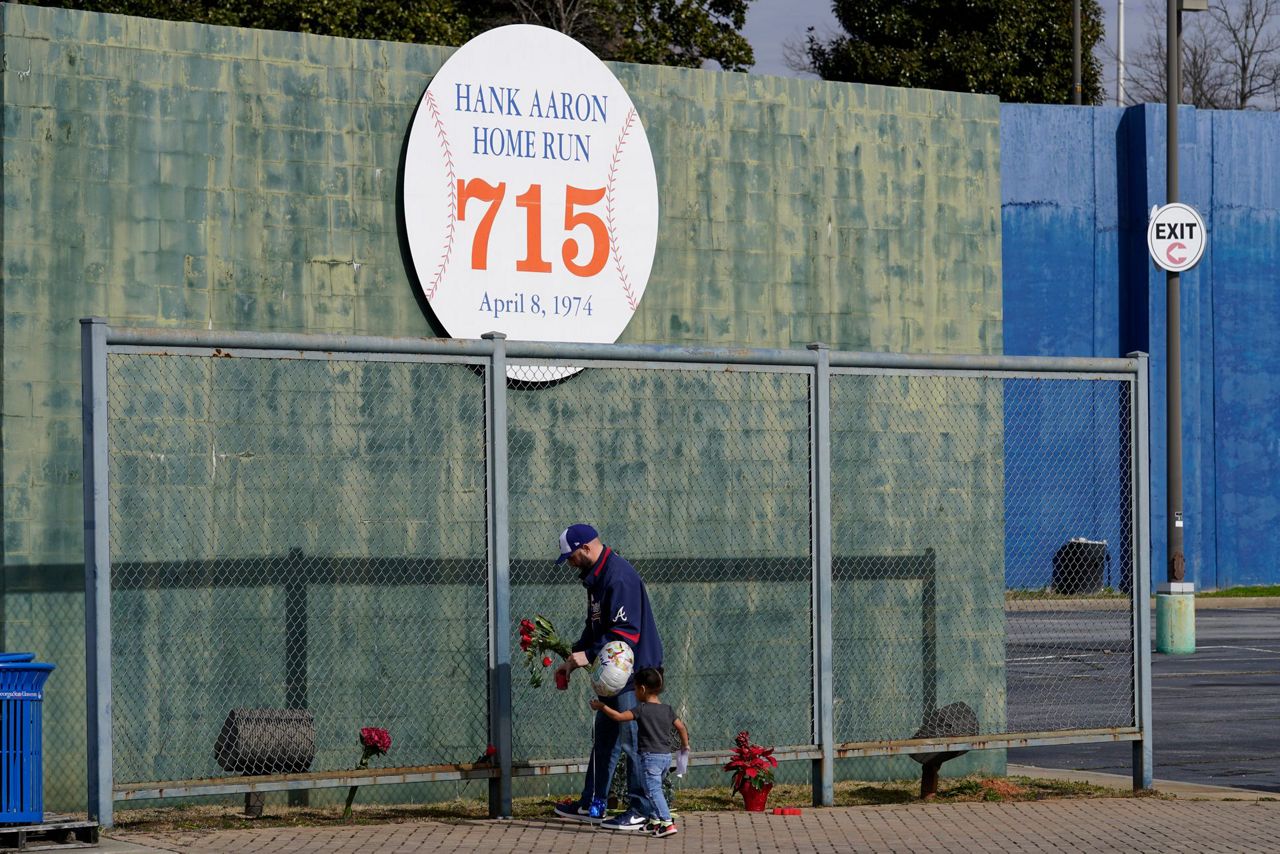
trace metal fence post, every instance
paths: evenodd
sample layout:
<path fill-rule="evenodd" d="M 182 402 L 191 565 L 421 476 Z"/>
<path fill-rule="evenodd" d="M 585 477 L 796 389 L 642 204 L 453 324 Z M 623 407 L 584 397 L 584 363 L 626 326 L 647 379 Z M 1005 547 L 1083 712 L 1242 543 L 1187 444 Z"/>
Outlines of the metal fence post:
<path fill-rule="evenodd" d="M 831 380 L 829 347 L 822 343 L 812 343 L 807 348 L 814 352 L 815 364 L 811 397 L 811 530 L 814 567 L 813 602 L 814 666 L 814 738 L 821 751 L 821 758 L 814 760 L 812 770 L 813 800 L 814 806 L 831 806 L 834 802 L 834 761 L 832 624 L 831 414 Z"/>
<path fill-rule="evenodd" d="M 1151 789 L 1153 782 L 1152 705 L 1150 618 L 1150 568 L 1151 546 L 1150 527 L 1149 358 L 1146 353 L 1133 352 L 1126 355 L 1138 361 L 1133 398 L 1133 435 L 1134 519 L 1136 546 L 1134 553 L 1134 579 L 1130 586 L 1133 594 L 1135 723 L 1142 737 L 1133 742 L 1133 786 L 1135 790 Z"/>
<path fill-rule="evenodd" d="M 481 336 L 494 344 L 486 374 L 487 482 L 488 549 L 489 559 L 488 597 L 489 603 L 489 725 L 491 742 L 495 747 L 499 777 L 489 779 L 489 815 L 494 818 L 509 818 L 512 814 L 512 707 L 510 641 L 510 584 L 508 494 L 508 437 L 506 387 L 506 335 L 497 331 Z"/>
<path fill-rule="evenodd" d="M 85 600 L 87 791 L 88 817 L 109 828 L 113 821 L 111 625 L 107 404 L 107 326 L 105 318 L 81 318 L 82 422 Z"/>

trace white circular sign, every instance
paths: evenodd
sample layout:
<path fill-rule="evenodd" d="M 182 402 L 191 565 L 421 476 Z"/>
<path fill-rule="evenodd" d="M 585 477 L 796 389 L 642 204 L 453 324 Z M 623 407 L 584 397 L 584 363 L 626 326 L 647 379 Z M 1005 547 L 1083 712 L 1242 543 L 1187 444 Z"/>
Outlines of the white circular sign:
<path fill-rule="evenodd" d="M 659 213 L 656 175 L 645 131 L 631 99 L 609 69 L 584 46 L 556 31 L 526 24 L 493 29 L 464 44 L 439 70 L 424 93 L 410 128 L 402 183 L 404 223 L 413 266 L 424 295 L 438 322 L 452 338 L 477 338 L 489 331 L 504 332 L 510 339 L 610 343 L 616 341 L 633 316 L 644 293 L 655 251 Z"/>
<path fill-rule="evenodd" d="M 1195 267 L 1202 255 L 1208 238 L 1203 220 L 1195 209 L 1182 203 L 1170 203 L 1153 210 L 1148 227 L 1147 238 L 1150 255 L 1159 267 L 1171 272 L 1179 272 Z"/>

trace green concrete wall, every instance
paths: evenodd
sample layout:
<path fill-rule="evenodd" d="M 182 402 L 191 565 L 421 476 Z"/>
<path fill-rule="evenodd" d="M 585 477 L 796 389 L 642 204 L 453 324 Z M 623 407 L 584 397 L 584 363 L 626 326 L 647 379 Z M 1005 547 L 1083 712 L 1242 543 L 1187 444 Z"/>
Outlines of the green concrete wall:
<path fill-rule="evenodd" d="M 394 335 L 431 335 L 409 282 L 395 222 L 399 157 L 412 111 L 449 49 L 228 29 L 6 4 L 2 6 L 3 282 L 3 645 L 58 662 L 46 705 L 49 805 L 69 809 L 83 803 L 83 636 L 78 317 L 97 314 L 123 325 Z M 998 108 L 995 98 L 615 64 L 645 123 L 654 156 L 662 205 L 658 252 L 644 300 L 623 341 L 796 347 L 819 338 L 840 349 L 982 353 L 1001 352 Z M 708 523 L 715 531 L 770 529 L 778 520 L 756 518 L 753 503 L 728 501 Z M 513 533 L 513 544 L 530 550 L 556 516 L 538 496 L 552 480 L 550 471 L 528 492 L 544 517 Z M 546 400 L 535 402 L 530 441 L 543 442 L 575 414 Z M 653 447 L 615 437 L 605 449 L 620 467 L 652 460 Z M 134 471 L 157 502 L 166 487 L 149 462 Z M 364 533 L 352 550 L 396 548 L 403 541 Z M 709 472 L 722 496 L 734 487 L 723 464 Z M 759 612 L 758 594 L 742 593 L 741 609 Z M 317 465 L 306 476 L 322 484 L 333 472 Z M 999 430 L 999 408 L 975 429 Z M 673 513 L 657 498 L 651 521 Z M 631 542 L 627 552 L 644 556 L 647 543 Z M 616 496 L 617 517 L 627 518 L 627 501 Z M 193 461 L 184 477 L 208 477 Z M 1002 566 L 986 566 L 996 590 Z M 246 470 L 228 488 L 246 490 Z M 199 602 L 173 606 L 198 615 Z M 429 535 L 412 550 L 433 551 Z M 145 501 L 146 488 L 120 499 Z"/>

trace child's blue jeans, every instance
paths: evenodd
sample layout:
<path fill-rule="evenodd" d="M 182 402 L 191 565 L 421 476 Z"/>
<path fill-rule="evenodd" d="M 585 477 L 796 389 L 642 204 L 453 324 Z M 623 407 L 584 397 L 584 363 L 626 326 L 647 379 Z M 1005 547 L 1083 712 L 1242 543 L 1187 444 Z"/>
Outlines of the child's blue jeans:
<path fill-rule="evenodd" d="M 647 817 L 653 819 L 659 819 L 665 821 L 671 821 L 671 815 L 662 787 L 663 778 L 671 765 L 671 753 L 640 753 L 644 779 L 645 793 L 652 811 Z"/>

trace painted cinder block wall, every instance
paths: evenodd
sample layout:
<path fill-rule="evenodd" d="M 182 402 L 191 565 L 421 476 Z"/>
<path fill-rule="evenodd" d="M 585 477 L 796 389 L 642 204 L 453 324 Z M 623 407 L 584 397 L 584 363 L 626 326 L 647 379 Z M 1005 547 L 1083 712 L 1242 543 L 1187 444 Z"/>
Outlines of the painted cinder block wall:
<path fill-rule="evenodd" d="M 4 646 L 33 649 L 61 666 L 45 706 L 49 806 L 74 809 L 83 799 L 83 632 L 78 317 L 100 314 L 116 324 L 391 335 L 432 335 L 405 272 L 396 215 L 399 158 L 417 100 L 448 49 L 230 29 L 4 4 L 3 15 L 3 319 Z M 818 338 L 842 349 L 998 354 L 1002 349 L 998 104 L 989 97 L 615 65 L 647 125 L 663 202 L 658 255 L 645 299 L 624 341 L 798 347 Z M 514 547 L 534 538 L 533 527 L 513 534 Z M 984 432 L 999 433 L 999 411 L 992 411 Z M 998 573 L 998 552 L 983 563 Z"/>
<path fill-rule="evenodd" d="M 1179 119 L 1180 199 L 1196 207 L 1206 221 L 1210 240 L 1200 264 L 1181 278 L 1184 503 L 1187 577 L 1201 589 L 1280 582 L 1280 544 L 1268 534 L 1280 520 L 1280 381 L 1272 368 L 1280 350 L 1275 330 L 1280 321 L 1280 152 L 1280 113 L 1205 111 L 1183 106 Z M 1116 356 L 1137 349 L 1151 353 L 1152 570 L 1157 583 L 1166 577 L 1166 314 L 1165 275 L 1147 256 L 1146 229 L 1150 208 L 1165 202 L 1165 106 L 1143 105 L 1123 109 L 1001 105 L 1004 349 L 1009 354 Z M 1071 536 L 1063 527 L 1054 536 Z"/>

